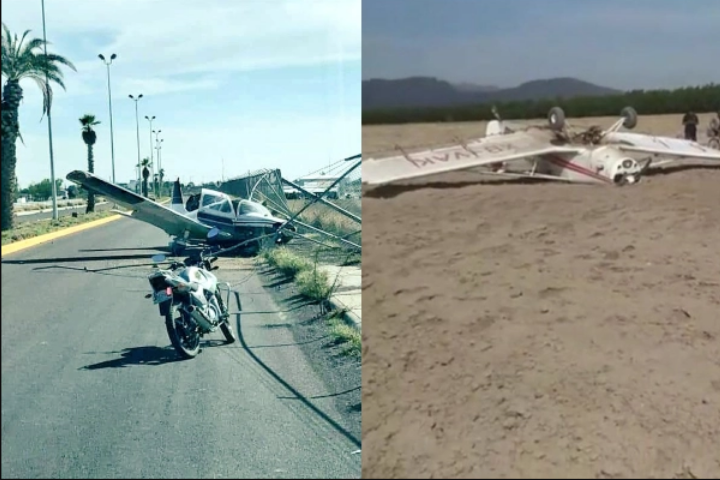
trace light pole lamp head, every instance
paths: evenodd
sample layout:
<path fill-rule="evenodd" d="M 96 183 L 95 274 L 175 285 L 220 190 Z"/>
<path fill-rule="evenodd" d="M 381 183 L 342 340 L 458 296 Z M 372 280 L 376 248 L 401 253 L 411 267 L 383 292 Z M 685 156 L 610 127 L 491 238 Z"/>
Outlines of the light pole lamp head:
<path fill-rule="evenodd" d="M 103 54 L 99 54 L 98 56 L 101 60 L 105 61 L 105 58 Z"/>
<path fill-rule="evenodd" d="M 136 98 L 131 94 L 127 95 L 130 96 L 128 97 L 134 100 Z"/>
<path fill-rule="evenodd" d="M 117 58 L 117 55 L 114 53 L 112 53 L 110 59 L 111 61 Z"/>
<path fill-rule="evenodd" d="M 138 99 L 142 98 L 143 96 L 143 94 L 139 94 Z"/>

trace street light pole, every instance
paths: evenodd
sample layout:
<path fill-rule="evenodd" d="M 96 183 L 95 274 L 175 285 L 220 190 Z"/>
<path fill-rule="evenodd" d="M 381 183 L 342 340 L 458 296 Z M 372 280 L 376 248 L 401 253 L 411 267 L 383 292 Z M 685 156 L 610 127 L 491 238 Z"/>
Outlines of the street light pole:
<path fill-rule="evenodd" d="M 151 132 L 155 134 L 155 139 L 156 145 L 155 149 L 157 150 L 157 146 L 158 142 L 159 142 L 158 137 L 162 130 L 151 130 L 153 131 Z M 162 167 L 161 162 L 161 160 L 159 154 L 157 156 L 158 165 L 157 163 L 157 171 L 160 171 Z"/>
<path fill-rule="evenodd" d="M 107 77 L 108 99 L 109 106 L 110 128 L 111 151 L 112 171 L 112 181 L 115 185 L 116 181 L 115 172 L 114 149 L 114 137 L 113 124 L 112 101 L 111 91 L 110 72 L 110 66 L 115 58 L 117 58 L 117 56 L 114 52 L 110 57 L 108 62 L 103 55 L 99 54 L 98 56 L 105 64 L 107 68 Z"/>
<path fill-rule="evenodd" d="M 51 98 L 48 98 L 47 109 L 49 147 L 50 169 L 52 192 L 52 216 L 53 220 L 58 220 L 57 193 L 57 188 L 55 179 L 54 166 L 53 143 L 52 136 L 51 105 Z M 44 54 L 47 59 L 47 44 L 46 33 L 45 10 L 45 4 L 44 0 L 41 0 L 42 14 Z M 48 89 L 49 87 L 49 81 L 47 67 L 47 63 L 45 63 L 45 80 Z"/>
<path fill-rule="evenodd" d="M 139 100 L 143 97 L 143 94 L 139 94 L 137 98 L 132 95 L 129 95 L 129 98 L 135 102 L 136 120 L 137 149 L 137 182 L 136 192 L 139 187 L 141 180 L 141 175 L 140 144 L 139 127 L 138 104 Z"/>
<path fill-rule="evenodd" d="M 150 142 L 149 146 L 151 155 L 150 157 L 151 167 L 150 169 L 153 174 L 155 170 L 154 165 L 153 147 L 152 143 L 153 137 L 152 132 L 153 132 L 152 128 L 152 124 L 153 120 L 157 117 L 153 116 L 150 117 L 146 115 L 145 118 L 149 121 L 150 127 Z"/>
<path fill-rule="evenodd" d="M 159 162 L 161 162 L 161 154 L 162 142 L 165 140 L 163 139 L 158 139 L 160 140 L 156 140 L 156 144 L 157 156 Z"/>
<path fill-rule="evenodd" d="M 157 138 L 161 131 L 161 130 L 156 131 L 158 132 L 154 131 L 152 132 L 156 134 L 156 144 L 155 148 L 157 151 L 156 156 L 158 163 L 158 170 L 157 168 L 158 173 L 162 175 L 161 151 L 161 142 L 165 141 L 163 140 L 165 139 L 159 139 Z M 162 185 L 161 183 L 160 187 L 161 193 L 162 191 Z M 164 176 L 163 174 L 163 178 L 164 180 Z"/>

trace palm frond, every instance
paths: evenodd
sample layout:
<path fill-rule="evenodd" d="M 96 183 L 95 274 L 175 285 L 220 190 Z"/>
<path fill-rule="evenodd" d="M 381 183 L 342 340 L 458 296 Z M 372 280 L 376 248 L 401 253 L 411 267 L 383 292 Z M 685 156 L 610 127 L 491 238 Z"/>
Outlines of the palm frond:
<path fill-rule="evenodd" d="M 27 54 L 33 54 L 33 51 L 42 47 L 46 43 L 42 39 L 38 38 L 33 38 L 23 45 L 20 46 L 18 56 L 22 57 Z"/>
<path fill-rule="evenodd" d="M 40 120 L 41 121 L 46 113 L 49 114 L 51 107 L 53 95 L 52 89 L 49 82 L 46 82 L 44 78 L 37 76 L 27 76 L 30 78 L 37 84 L 41 91 L 43 95 L 43 107 L 42 114 Z"/>
<path fill-rule="evenodd" d="M 57 54 L 44 52 L 43 48 L 50 44 L 42 39 L 29 37 L 31 30 L 26 30 L 19 39 L 17 34 L 13 35 L 3 21 L 2 26 L 2 76 L 8 80 L 19 81 L 24 78 L 29 78 L 37 84 L 43 95 L 43 107 L 41 119 L 46 114 L 50 113 L 53 97 L 52 83 L 56 84 L 65 89 L 63 72 L 59 66 L 63 65 L 77 72 L 75 65 L 69 59 Z"/>
<path fill-rule="evenodd" d="M 3 33 L 2 38 L 2 44 L 5 45 L 9 47 L 12 42 L 12 36 L 9 29 L 6 24 L 2 21 L 2 29 Z"/>
<path fill-rule="evenodd" d="M 86 114 L 79 118 L 79 121 L 83 127 L 83 130 L 88 132 L 92 131 L 92 127 L 100 124 L 101 122 L 97 120 L 95 115 L 91 114 Z"/>
<path fill-rule="evenodd" d="M 77 72 L 77 70 L 73 63 L 68 59 L 58 54 L 48 53 L 47 55 L 43 54 L 39 57 L 45 58 L 49 63 L 53 65 L 60 64 L 64 65 L 73 70 Z"/>

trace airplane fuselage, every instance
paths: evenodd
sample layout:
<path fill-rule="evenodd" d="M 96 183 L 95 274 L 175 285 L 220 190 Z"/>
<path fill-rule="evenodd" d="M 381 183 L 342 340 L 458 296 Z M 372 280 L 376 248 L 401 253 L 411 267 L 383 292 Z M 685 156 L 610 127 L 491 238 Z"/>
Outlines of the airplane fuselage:
<path fill-rule="evenodd" d="M 556 176 L 572 182 L 576 182 L 600 184 L 614 184 L 633 183 L 638 180 L 642 172 L 642 166 L 634 159 L 629 157 L 611 146 L 599 146 L 582 149 L 578 154 L 549 154 L 541 156 L 535 173 L 539 173 Z"/>

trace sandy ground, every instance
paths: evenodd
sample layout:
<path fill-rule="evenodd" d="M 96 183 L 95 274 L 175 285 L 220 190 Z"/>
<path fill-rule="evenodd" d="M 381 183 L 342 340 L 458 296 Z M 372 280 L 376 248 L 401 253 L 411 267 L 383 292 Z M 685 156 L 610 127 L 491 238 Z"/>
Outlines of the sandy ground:
<path fill-rule="evenodd" d="M 394 186 L 366 192 L 363 204 L 365 223 L 363 262 L 363 477 L 368 478 L 654 478 L 711 478 L 720 472 L 720 169 L 706 168 L 675 171 L 644 178 L 641 184 L 628 188 L 551 184 L 479 184 L 462 174 L 446 174 L 422 186 Z M 407 146 L 448 141 L 460 132 L 484 131 L 480 125 L 405 126 L 364 128 L 364 155 L 391 147 L 391 141 Z M 679 116 L 643 118 L 637 130 L 669 135 L 678 133 Z"/>

